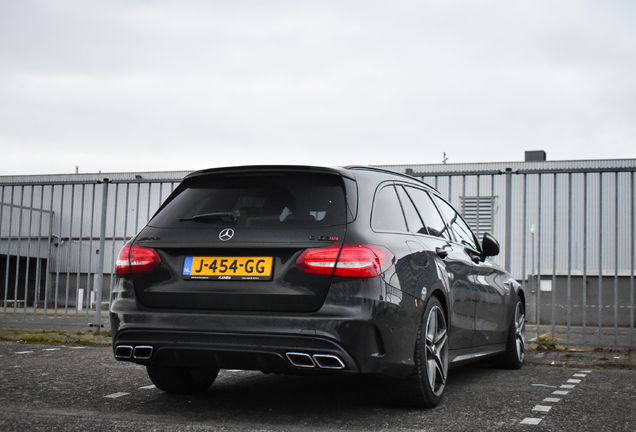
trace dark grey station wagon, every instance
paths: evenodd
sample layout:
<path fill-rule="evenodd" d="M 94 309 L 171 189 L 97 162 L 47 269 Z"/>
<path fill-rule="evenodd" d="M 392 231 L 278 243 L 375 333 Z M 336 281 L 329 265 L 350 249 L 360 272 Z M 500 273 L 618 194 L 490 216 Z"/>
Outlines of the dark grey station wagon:
<path fill-rule="evenodd" d="M 408 406 L 432 407 L 440 403 L 450 366 L 491 355 L 499 366 L 520 369 L 525 355 L 525 296 L 519 284 L 488 258 L 499 253 L 499 244 L 487 233 L 480 243 L 462 217 L 430 186 L 409 176 L 366 167 L 329 168 L 298 166 L 247 166 L 204 170 L 188 175 L 135 238 L 122 248 L 116 264 L 117 284 L 112 293 L 110 315 L 115 358 L 144 365 L 154 385 L 167 392 L 192 393 L 207 391 L 221 369 L 259 370 L 267 373 L 370 374 L 392 378 Z"/>

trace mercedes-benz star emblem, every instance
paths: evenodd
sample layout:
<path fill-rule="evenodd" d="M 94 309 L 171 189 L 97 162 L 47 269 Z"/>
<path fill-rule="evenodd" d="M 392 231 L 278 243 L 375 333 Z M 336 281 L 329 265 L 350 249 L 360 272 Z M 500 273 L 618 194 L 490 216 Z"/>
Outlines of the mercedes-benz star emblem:
<path fill-rule="evenodd" d="M 219 239 L 222 241 L 227 241 L 231 239 L 234 235 L 234 230 L 230 228 L 226 228 L 221 231 L 219 235 Z"/>

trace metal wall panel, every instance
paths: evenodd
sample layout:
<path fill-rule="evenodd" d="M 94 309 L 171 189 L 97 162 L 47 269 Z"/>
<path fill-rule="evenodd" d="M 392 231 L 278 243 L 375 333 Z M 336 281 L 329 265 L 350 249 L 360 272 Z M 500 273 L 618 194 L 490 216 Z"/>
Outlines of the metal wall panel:
<path fill-rule="evenodd" d="M 507 268 L 529 293 L 528 316 L 540 324 L 549 323 L 555 332 L 557 325 L 567 325 L 567 339 L 571 340 L 571 326 L 582 326 L 583 344 L 594 338 L 587 335 L 587 326 L 594 326 L 600 344 L 603 327 L 614 327 L 614 345 L 618 344 L 618 328 L 629 328 L 630 346 L 634 345 L 634 288 L 636 204 L 634 200 L 636 160 L 625 160 L 487 163 L 385 166 L 381 168 L 410 173 L 436 188 L 456 208 L 461 210 L 464 197 L 492 199 L 492 207 L 475 214 L 470 223 L 479 231 L 483 229 L 480 218 L 491 224 L 492 232 L 501 243 L 501 252 L 493 261 Z M 19 314 L 18 305 L 31 308 L 35 317 L 37 307 L 52 309 L 55 315 L 78 317 L 79 310 L 90 304 L 90 292 L 100 293 L 106 302 L 114 280 L 114 262 L 121 247 L 140 230 L 188 171 L 144 173 L 74 174 L 38 176 L 0 176 L 0 257 L 4 257 L 4 268 L 0 268 L 4 313 Z"/>

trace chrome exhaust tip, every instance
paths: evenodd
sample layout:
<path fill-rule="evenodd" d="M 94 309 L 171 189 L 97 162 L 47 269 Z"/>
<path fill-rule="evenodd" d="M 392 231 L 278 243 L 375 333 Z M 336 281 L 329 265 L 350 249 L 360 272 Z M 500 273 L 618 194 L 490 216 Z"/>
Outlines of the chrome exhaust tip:
<path fill-rule="evenodd" d="M 317 366 L 323 369 L 331 369 L 340 370 L 345 368 L 345 365 L 340 358 L 334 355 L 324 354 L 316 354 L 312 356 Z"/>
<path fill-rule="evenodd" d="M 115 358 L 120 359 L 130 359 L 132 356 L 133 352 L 133 348 L 132 346 L 124 345 L 120 345 L 115 348 Z"/>
<path fill-rule="evenodd" d="M 314 361 L 310 355 L 305 353 L 289 352 L 285 354 L 287 358 L 291 364 L 297 367 L 304 368 L 313 368 L 317 366 Z"/>
<path fill-rule="evenodd" d="M 134 359 L 143 360 L 149 359 L 152 355 L 153 351 L 153 347 L 151 346 L 136 346 L 134 349 L 133 353 L 133 357 Z"/>

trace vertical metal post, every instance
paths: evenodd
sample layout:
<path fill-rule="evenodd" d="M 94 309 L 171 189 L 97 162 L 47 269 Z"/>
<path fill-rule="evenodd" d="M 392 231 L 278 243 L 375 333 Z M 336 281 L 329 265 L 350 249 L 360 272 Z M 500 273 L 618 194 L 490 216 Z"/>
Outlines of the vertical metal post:
<path fill-rule="evenodd" d="M 7 234 L 7 247 L 5 272 L 4 295 L 3 315 L 6 316 L 7 310 L 8 291 L 10 262 L 10 253 L 11 231 L 12 205 L 13 196 L 13 192 L 11 192 L 11 200 L 8 207 L 9 215 L 9 220 Z M 0 198 L 0 202 L 4 203 L 5 186 L 2 186 L 2 194 Z M 0 206 L 0 217 L 3 217 L 4 204 Z M 13 186 L 11 186 L 11 191 L 13 191 Z"/>
<path fill-rule="evenodd" d="M 523 261 L 523 285 L 524 293 L 526 288 L 527 266 L 527 260 L 526 256 L 527 252 L 527 197 L 527 174 L 523 174 L 524 193 L 523 194 L 523 222 L 522 226 L 523 242 Z M 533 295 L 535 290 L 532 290 Z M 531 282 L 532 287 L 533 282 Z"/>
<path fill-rule="evenodd" d="M 140 213 L 139 209 L 140 201 L 140 194 L 141 192 L 140 183 L 136 183 L 136 198 L 135 213 L 136 211 L 135 217 L 134 234 L 138 233 L 139 217 Z"/>
<path fill-rule="evenodd" d="M 476 209 L 475 207 L 476 219 L 477 235 L 479 236 L 482 230 L 481 231 L 480 216 L 480 182 L 481 176 L 477 174 L 476 179 Z"/>
<path fill-rule="evenodd" d="M 584 172 L 584 185 L 583 194 L 584 198 L 583 211 L 583 269 L 582 292 L 582 299 L 583 303 L 582 307 L 583 319 L 583 344 L 586 344 L 586 328 L 587 324 L 586 320 L 587 316 L 587 261 L 588 237 L 587 233 L 588 207 L 587 203 L 588 201 L 588 195 L 587 191 L 588 185 L 588 174 Z"/>
<path fill-rule="evenodd" d="M 63 241 L 62 239 L 63 233 L 62 231 L 63 227 L 64 203 L 65 185 L 61 184 L 61 193 L 60 208 L 59 221 L 58 236 L 59 234 L 58 243 L 58 247 L 56 255 L 56 270 L 54 296 L 53 300 L 54 304 L 54 317 L 57 318 L 58 316 L 58 301 L 59 285 L 59 281 L 61 262 L 61 253 Z"/>
<path fill-rule="evenodd" d="M 20 274 L 21 245 L 22 241 L 22 217 L 24 201 L 24 191 L 25 187 L 23 184 L 20 188 L 20 203 L 17 207 L 19 213 L 18 218 L 18 232 L 16 248 L 16 263 L 15 272 L 14 295 L 14 316 L 17 315 L 17 309 L 18 297 Z"/>
<path fill-rule="evenodd" d="M 71 273 L 71 262 L 73 262 L 71 257 L 73 242 L 74 211 L 75 201 L 75 184 L 71 184 L 70 210 L 68 232 L 68 241 L 66 257 L 66 270 L 65 293 L 65 312 L 64 314 L 65 318 L 68 318 L 68 312 L 69 296 Z"/>
<path fill-rule="evenodd" d="M 50 274 L 52 270 L 53 252 L 53 230 L 55 213 L 53 205 L 54 201 L 55 184 L 50 184 L 50 195 L 49 206 L 50 214 L 48 226 L 48 233 L 47 237 L 48 245 L 48 252 L 45 270 L 45 275 L 44 311 L 43 311 L 45 319 L 48 317 L 48 303 L 50 299 L 51 283 L 50 278 Z"/>
<path fill-rule="evenodd" d="M 29 285 L 30 267 L 31 249 L 32 237 L 31 239 L 33 224 L 33 217 L 34 207 L 33 209 L 34 200 L 35 186 L 32 184 L 30 188 L 31 192 L 30 196 L 29 213 L 29 217 L 27 239 L 26 266 L 24 289 L 24 296 L 23 319 L 26 320 L 28 303 Z M 38 254 L 36 252 L 36 263 Z M 34 302 L 37 300 L 34 296 Z M 34 285 L 34 292 L 35 290 L 35 283 Z M 23 192 L 24 194 L 24 187 Z M 35 313 L 34 316 L 35 319 Z"/>
<path fill-rule="evenodd" d="M 113 220 L 112 243 L 112 253 L 111 257 L 113 264 L 116 260 L 116 255 L 119 251 L 117 247 L 117 217 L 119 194 L 119 184 L 115 184 L 115 190 L 113 214 L 114 215 Z M 115 269 L 113 266 L 110 276 L 110 293 L 114 288 L 114 275 Z"/>
<path fill-rule="evenodd" d="M 505 270 L 511 273 L 511 263 L 512 241 L 512 172 L 512 168 L 506 168 L 505 173 L 505 202 L 506 200 L 505 215 L 506 220 L 505 223 L 506 228 L 505 237 Z"/>
<path fill-rule="evenodd" d="M 603 279 L 602 281 L 603 273 L 603 174 L 601 171 L 599 174 L 599 243 L 599 270 L 598 293 L 598 343 L 600 347 L 602 343 L 602 310 L 603 306 L 602 295 Z"/>
<path fill-rule="evenodd" d="M 615 229 L 614 237 L 615 249 L 614 256 L 615 254 L 615 265 L 614 288 L 614 344 L 618 346 L 618 277 L 619 261 L 618 257 L 619 253 L 619 210 L 618 212 L 619 206 L 619 177 L 618 172 L 614 173 L 615 179 Z"/>
<path fill-rule="evenodd" d="M 632 210 L 631 215 L 631 260 L 630 267 L 631 265 L 630 280 L 630 306 L 631 304 L 630 313 L 630 347 L 634 347 L 634 310 L 635 306 L 634 297 L 634 285 L 635 263 L 636 235 L 635 230 L 636 208 L 636 203 L 634 189 L 635 189 L 634 180 L 635 180 L 634 171 L 631 171 L 631 206 Z"/>
<path fill-rule="evenodd" d="M 33 310 L 34 320 L 37 316 L 37 308 L 41 290 L 41 248 L 42 226 L 43 219 L 45 211 L 44 208 L 44 184 L 40 188 L 40 202 L 39 206 L 40 210 L 40 215 L 38 223 L 38 231 L 37 229 L 38 237 L 37 241 L 36 274 L 36 280 L 34 290 L 34 299 Z"/>
<path fill-rule="evenodd" d="M 568 173 L 568 211 L 567 215 L 568 225 L 568 263 L 567 286 L 567 341 L 570 342 L 571 332 L 571 285 L 572 263 L 572 173 Z"/>
<path fill-rule="evenodd" d="M 148 193 L 147 210 L 146 223 L 151 217 L 151 199 L 152 187 L 152 183 L 148 183 Z"/>
<path fill-rule="evenodd" d="M 93 288 L 93 281 L 91 276 L 93 275 L 93 266 L 92 262 L 93 256 L 92 252 L 93 248 L 94 231 L 95 215 L 96 189 L 96 184 L 92 184 L 91 197 L 91 209 L 89 231 L 89 245 L 88 249 L 90 252 L 88 257 L 88 261 L 87 265 L 88 269 L 88 277 L 86 291 L 86 301 L 88 306 L 87 309 L 91 309 L 92 309 L 91 300 L 91 296 Z M 85 324 L 88 325 L 89 323 L 89 314 L 88 310 L 85 316 Z"/>
<path fill-rule="evenodd" d="M 538 240 L 537 249 L 537 291 L 536 289 L 537 297 L 537 337 L 541 336 L 540 332 L 541 318 L 541 252 L 542 242 L 541 243 L 542 230 L 542 174 L 538 173 L 538 215 L 537 236 Z"/>
<path fill-rule="evenodd" d="M 129 227 L 128 220 L 129 207 L 130 193 L 130 183 L 126 183 L 126 195 L 125 199 L 124 220 L 124 230 L 123 234 L 124 242 L 124 246 L 128 241 L 128 225 Z"/>
<path fill-rule="evenodd" d="M 490 208 L 490 227 L 491 233 L 495 234 L 495 219 L 494 215 L 495 199 L 494 200 L 495 194 L 495 177 L 496 176 L 492 175 L 490 176 L 491 180 L 490 202 L 491 203 Z"/>
<path fill-rule="evenodd" d="M 83 230 L 85 202 L 85 184 L 81 184 L 80 215 L 79 231 L 78 240 L 78 264 L 76 280 L 75 295 L 76 300 L 75 313 L 75 321 L 77 322 L 79 318 L 80 302 L 84 303 L 83 302 L 83 298 L 80 298 L 80 283 L 82 271 L 82 248 Z M 86 310 L 87 315 L 89 310 Z M 90 249 L 89 254 L 90 256 Z"/>
<path fill-rule="evenodd" d="M 11 189 L 9 205 L 9 219 L 8 223 L 7 246 L 7 259 L 5 279 L 5 290 L 4 297 L 5 301 L 4 306 L 4 314 L 6 315 L 8 295 L 10 267 L 11 251 L 11 241 L 13 225 L 13 208 L 14 192 L 15 186 L 11 186 Z M 14 303 L 15 305 L 15 298 Z"/>
<path fill-rule="evenodd" d="M 106 229 L 107 207 L 109 180 L 108 178 L 104 178 L 102 184 L 102 201 L 100 229 L 100 254 L 98 262 L 98 274 L 96 300 L 96 320 L 95 325 L 99 330 L 101 327 L 101 309 L 103 285 L 104 267 L 104 257 L 105 237 Z"/>
<path fill-rule="evenodd" d="M 551 328 L 552 340 L 556 340 L 556 284 L 557 262 L 557 209 L 558 195 L 557 182 L 558 176 L 555 172 L 553 176 L 553 246 L 553 268 L 551 292 L 552 293 Z"/>
<path fill-rule="evenodd" d="M 449 182 L 449 202 L 453 203 L 452 202 L 452 182 L 453 176 L 448 176 Z M 462 213 L 462 217 L 464 214 L 465 213 Z M 161 202 L 162 202 L 161 200 L 160 204 L 161 206 Z"/>

